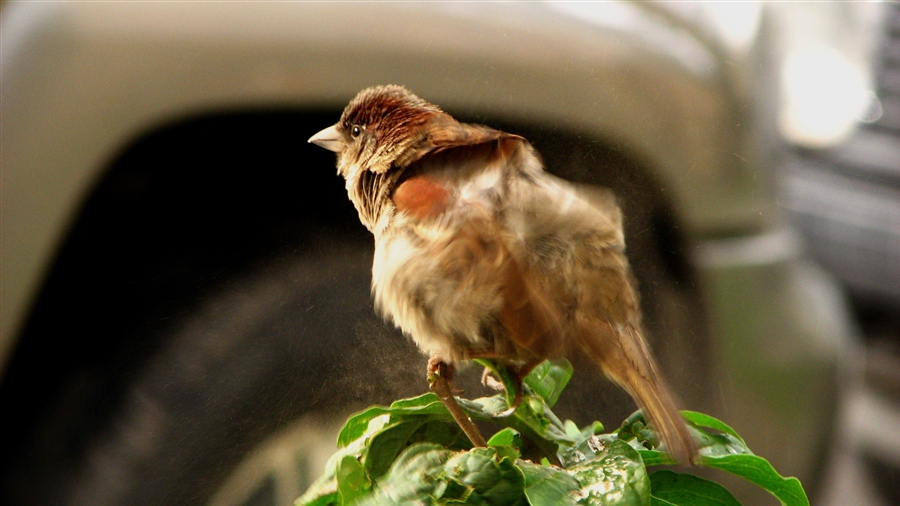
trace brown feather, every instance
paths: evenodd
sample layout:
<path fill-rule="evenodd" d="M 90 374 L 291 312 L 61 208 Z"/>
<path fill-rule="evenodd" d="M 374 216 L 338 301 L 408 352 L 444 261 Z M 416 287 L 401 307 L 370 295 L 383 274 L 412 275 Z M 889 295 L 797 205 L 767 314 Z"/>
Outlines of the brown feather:
<path fill-rule="evenodd" d="M 656 430 L 670 455 L 679 463 L 690 464 L 697 453 L 697 447 L 681 416 L 676 407 L 673 396 L 658 371 L 650 355 L 649 348 L 638 330 L 631 326 L 624 326 L 593 320 L 580 321 L 576 340 L 584 352 L 598 365 L 608 377 L 629 392 L 643 412 L 650 425 Z"/>
<path fill-rule="evenodd" d="M 414 218 L 418 220 L 434 219 L 444 213 L 450 206 L 452 197 L 447 188 L 425 176 L 420 175 L 405 179 L 395 190 L 392 199 L 398 210 L 409 214 Z"/>
<path fill-rule="evenodd" d="M 533 283 L 535 277 L 528 272 L 521 261 L 517 261 L 507 249 L 503 264 L 500 269 L 502 279 L 501 288 L 504 304 L 498 313 L 498 321 L 508 330 L 510 339 L 518 349 L 525 350 L 541 360 L 558 358 L 563 353 L 563 327 L 559 313 L 552 301 L 547 300 L 547 294 Z"/>

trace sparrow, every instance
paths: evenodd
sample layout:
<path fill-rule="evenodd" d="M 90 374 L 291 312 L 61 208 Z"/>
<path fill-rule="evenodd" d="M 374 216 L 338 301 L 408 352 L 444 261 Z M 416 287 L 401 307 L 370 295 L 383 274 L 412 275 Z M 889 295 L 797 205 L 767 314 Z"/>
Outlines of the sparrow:
<path fill-rule="evenodd" d="M 575 185 L 547 173 L 537 152 L 524 137 L 477 125 L 463 123 L 399 85 L 364 88 L 346 107 L 337 123 L 313 135 L 308 141 L 337 154 L 337 173 L 345 179 L 346 189 L 363 225 L 374 235 L 375 249 L 372 272 L 372 291 L 376 309 L 408 335 L 429 358 L 428 373 L 451 379 L 455 365 L 477 358 L 490 359 L 509 369 L 519 381 L 543 360 L 576 355 L 587 358 L 633 397 L 671 456 L 679 463 L 689 464 L 697 454 L 696 445 L 653 358 L 642 329 L 639 303 L 625 250 L 621 211 L 610 194 L 597 189 Z M 475 445 L 484 445 L 481 435 L 457 406 L 451 412 Z M 445 385 L 438 393 L 449 409 L 455 402 Z M 521 399 L 519 384 L 514 405 Z"/>

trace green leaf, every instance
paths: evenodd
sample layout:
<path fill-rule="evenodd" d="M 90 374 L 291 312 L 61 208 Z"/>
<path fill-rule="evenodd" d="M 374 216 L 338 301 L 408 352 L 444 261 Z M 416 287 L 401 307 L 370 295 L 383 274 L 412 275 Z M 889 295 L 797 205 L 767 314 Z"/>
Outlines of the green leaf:
<path fill-rule="evenodd" d="M 809 506 L 809 500 L 798 478 L 781 476 L 766 459 L 755 455 L 745 454 L 730 455 L 704 456 L 701 461 L 702 465 L 723 470 L 742 477 L 760 486 L 776 497 L 784 506 Z"/>
<path fill-rule="evenodd" d="M 352 442 L 357 440 L 367 431 L 370 421 L 377 417 L 389 413 L 388 408 L 377 406 L 373 406 L 361 412 L 351 416 L 345 424 L 338 437 L 337 445 L 339 449 L 347 446 Z"/>
<path fill-rule="evenodd" d="M 499 455 L 497 448 L 474 448 L 470 451 L 458 453 L 452 456 L 443 468 L 449 478 L 473 489 L 470 499 L 475 498 L 480 502 L 466 502 L 473 504 L 504 505 L 519 505 L 526 506 L 527 502 L 524 495 L 524 478 L 521 472 L 515 465 L 515 459 L 507 457 L 496 459 Z"/>
<path fill-rule="evenodd" d="M 420 443 L 411 446 L 402 453 L 391 468 L 377 484 L 371 494 L 362 498 L 355 504 L 360 505 L 403 504 L 445 504 L 449 503 L 494 506 L 527 506 L 524 494 L 524 478 L 516 466 L 515 459 L 501 456 L 496 448 L 476 448 L 469 451 L 451 452 L 435 444 Z"/>
<path fill-rule="evenodd" d="M 380 431 L 371 437 L 365 459 L 365 466 L 368 476 L 373 480 L 378 478 L 388 470 L 397 456 L 407 445 L 410 438 L 424 423 L 425 419 L 421 417 L 406 419 L 386 426 Z M 340 484 L 340 475 L 338 479 Z"/>
<path fill-rule="evenodd" d="M 596 437 L 592 435 L 564 453 L 565 467 L 543 466 L 523 461 L 518 463 L 525 477 L 525 493 L 532 505 L 555 504 L 624 505 L 647 505 L 650 501 L 650 483 L 645 469 L 637 452 L 628 444 L 611 435 Z"/>
<path fill-rule="evenodd" d="M 297 501 L 296 505 L 315 506 L 320 506 L 339 503 L 338 482 L 337 478 L 338 468 L 345 457 L 350 456 L 357 460 L 361 459 L 367 450 L 368 438 L 382 429 L 383 425 L 390 419 L 386 416 L 376 416 L 368 421 L 364 432 L 355 440 L 351 441 L 335 453 L 327 462 L 322 476 L 313 483 L 309 488 Z M 359 486 L 369 486 L 368 478 L 364 476 L 360 477 L 356 476 L 359 481 Z M 345 469 L 344 475 L 348 474 Z"/>
<path fill-rule="evenodd" d="M 375 506 L 385 504 L 422 504 L 428 496 L 433 497 L 437 486 L 432 477 L 438 475 L 451 452 L 435 444 L 420 443 L 411 446 L 401 453 L 392 465 L 390 469 L 374 487 L 372 493 L 359 498 L 354 504 L 358 506 Z"/>
<path fill-rule="evenodd" d="M 793 477 L 782 477 L 766 459 L 752 454 L 742 438 L 728 425 L 708 415 L 692 412 L 683 413 L 693 423 L 690 427 L 693 431 L 701 433 L 701 439 L 703 443 L 700 447 L 701 461 L 702 465 L 727 471 L 754 483 L 778 498 L 781 503 L 787 506 L 809 506 L 809 500 L 799 480 Z M 726 434 L 711 434 L 701 428 L 710 428 Z"/>
<path fill-rule="evenodd" d="M 342 503 L 348 503 L 367 492 L 371 485 L 370 481 L 367 479 L 364 467 L 354 455 L 345 455 L 337 465 L 336 476 L 338 487 L 338 492 Z"/>
<path fill-rule="evenodd" d="M 389 415 L 393 418 L 414 415 L 436 415 L 444 419 L 451 420 L 452 418 L 444 405 L 434 393 L 428 393 L 417 397 L 395 401 L 390 407 L 373 406 L 350 417 L 338 437 L 338 447 L 342 448 L 361 437 L 367 430 L 370 421 L 382 415 Z"/>
<path fill-rule="evenodd" d="M 445 414 L 449 417 L 449 413 L 440 399 L 436 394 L 430 392 L 417 397 L 399 400 L 392 403 L 389 410 L 392 415 L 422 415 L 429 414 L 440 415 Z"/>
<path fill-rule="evenodd" d="M 564 426 L 545 406 L 542 398 L 533 394 L 526 394 L 520 406 L 510 415 L 506 413 L 508 406 L 504 397 L 500 395 L 472 400 L 459 399 L 459 403 L 463 410 L 472 418 L 478 420 L 490 420 L 516 430 L 522 437 L 535 445 L 543 455 L 556 461 L 556 454 L 561 443 L 572 444 L 571 438 L 566 435 Z"/>
<path fill-rule="evenodd" d="M 336 506 L 340 504 L 340 497 L 338 493 L 334 492 L 326 494 L 318 494 L 311 490 L 308 490 L 305 494 L 296 500 L 294 504 L 296 506 Z"/>
<path fill-rule="evenodd" d="M 700 453 L 700 465 L 726 471 L 746 479 L 768 491 L 786 506 L 809 506 L 809 500 L 800 482 L 795 478 L 781 476 L 766 459 L 753 454 L 737 433 L 729 426 L 711 416 L 693 412 L 682 412 L 689 421 L 688 427 L 694 437 Z M 673 460 L 667 453 L 655 449 L 649 450 L 644 448 L 653 447 L 643 436 L 649 429 L 644 428 L 640 412 L 636 412 L 625 421 L 617 433 L 620 438 L 631 442 L 632 446 L 637 448 L 646 466 L 665 464 L 673 464 Z M 708 428 L 722 433 L 710 432 Z"/>
<path fill-rule="evenodd" d="M 730 431 L 723 434 L 710 431 L 689 421 L 687 425 L 701 455 L 712 457 L 722 455 L 745 454 L 753 455 L 740 436 L 732 435 L 733 429 L 713 418 L 706 415 L 702 415 L 696 418 L 714 425 L 713 430 L 726 429 Z M 644 420 L 641 412 L 637 411 L 628 418 L 615 433 L 622 440 L 630 442 L 640 453 L 646 465 L 674 464 L 674 460 L 666 452 L 659 448 L 660 442 L 657 434 L 653 429 L 644 425 Z"/>
<path fill-rule="evenodd" d="M 655 450 L 651 450 L 637 449 L 638 452 L 645 466 L 648 467 L 660 465 L 671 465 L 676 464 L 674 460 L 668 453 Z"/>
<path fill-rule="evenodd" d="M 588 437 L 565 452 L 562 457 L 564 469 L 574 477 L 581 489 L 579 503 L 603 505 L 648 505 L 650 500 L 650 484 L 646 470 L 638 452 L 627 443 L 612 435 Z"/>
<path fill-rule="evenodd" d="M 683 410 L 681 413 L 683 417 L 697 426 L 710 428 L 729 434 L 742 443 L 746 445 L 743 439 L 732 428 L 721 421 L 711 416 L 698 412 Z"/>
<path fill-rule="evenodd" d="M 512 446 L 521 447 L 522 443 L 517 432 L 512 429 L 507 427 L 497 432 L 486 442 L 489 447 L 504 446 Z"/>
<path fill-rule="evenodd" d="M 667 470 L 661 470 L 650 474 L 651 490 L 651 506 L 740 506 L 740 504 L 729 491 L 717 483 L 689 474 L 682 474 Z"/>
<path fill-rule="evenodd" d="M 548 407 L 554 407 L 564 389 L 573 375 L 573 368 L 566 358 L 554 361 L 545 361 L 540 364 L 529 374 L 524 378 L 524 383 L 538 395 L 544 399 Z"/>
<path fill-rule="evenodd" d="M 468 438 L 455 422 L 446 422 L 442 420 L 434 420 L 430 418 L 425 418 L 427 420 L 409 439 L 409 444 L 420 442 L 427 442 L 439 444 L 448 449 L 455 450 L 470 449 L 472 445 Z"/>
<path fill-rule="evenodd" d="M 530 504 L 535 506 L 548 505 L 574 505 L 578 504 L 574 497 L 580 494 L 581 487 L 577 480 L 570 474 L 558 468 L 534 464 L 527 461 L 519 461 L 518 466 L 524 475 L 525 485 L 525 494 Z"/>
<path fill-rule="evenodd" d="M 569 470 L 580 484 L 586 500 L 581 501 L 590 504 L 636 506 L 650 504 L 650 484 L 646 470 L 635 450 L 625 443 L 609 437 L 606 441 L 607 446 L 605 452 L 601 457 L 576 465 Z"/>

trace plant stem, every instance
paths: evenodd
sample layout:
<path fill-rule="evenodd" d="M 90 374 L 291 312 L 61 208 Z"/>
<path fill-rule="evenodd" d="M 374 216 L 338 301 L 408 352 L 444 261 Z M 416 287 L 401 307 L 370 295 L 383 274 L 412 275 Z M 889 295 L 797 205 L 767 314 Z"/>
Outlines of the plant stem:
<path fill-rule="evenodd" d="M 452 366 L 432 357 L 428 363 L 428 372 L 427 377 L 430 389 L 439 397 L 457 423 L 475 447 L 486 447 L 486 441 L 477 427 L 461 408 L 452 395 L 453 388 L 451 380 L 453 372 Z"/>

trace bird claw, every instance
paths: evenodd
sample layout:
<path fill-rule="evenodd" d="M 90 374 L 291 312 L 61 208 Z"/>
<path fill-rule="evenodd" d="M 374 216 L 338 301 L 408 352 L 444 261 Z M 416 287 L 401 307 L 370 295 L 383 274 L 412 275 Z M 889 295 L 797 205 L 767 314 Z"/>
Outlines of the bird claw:
<path fill-rule="evenodd" d="M 494 390 L 499 391 L 505 390 L 504 384 L 498 379 L 494 376 L 489 368 L 485 367 L 482 376 L 481 381 L 483 385 Z"/>
<path fill-rule="evenodd" d="M 444 377 L 448 382 L 452 382 L 455 372 L 455 368 L 450 364 L 448 364 L 441 359 L 436 357 L 432 357 L 428 359 L 427 368 L 427 378 L 430 384 L 435 380 L 435 377 Z"/>
<path fill-rule="evenodd" d="M 502 412 L 500 416 L 507 416 L 513 413 L 518 407 L 522 402 L 523 398 L 522 385 L 520 381 L 516 385 L 516 389 L 513 401 L 509 408 Z"/>
<path fill-rule="evenodd" d="M 487 387 L 497 391 L 506 391 L 506 387 L 504 383 L 495 377 L 489 368 L 485 368 L 482 374 L 482 384 Z M 523 394 L 521 380 L 516 381 L 514 398 L 508 409 L 497 414 L 498 417 L 506 417 L 510 415 L 516 410 L 523 400 Z"/>

